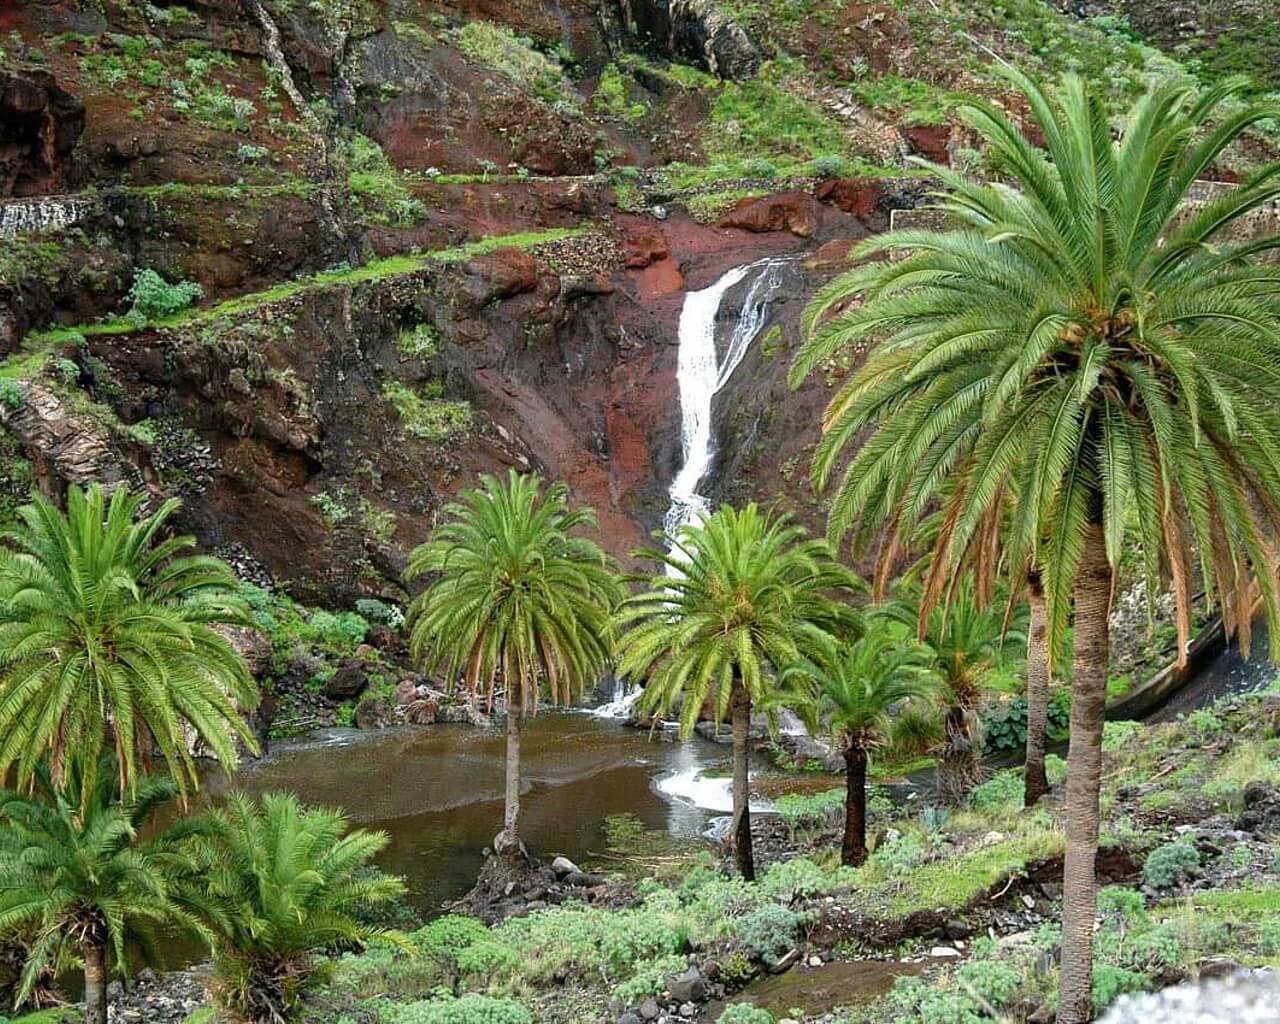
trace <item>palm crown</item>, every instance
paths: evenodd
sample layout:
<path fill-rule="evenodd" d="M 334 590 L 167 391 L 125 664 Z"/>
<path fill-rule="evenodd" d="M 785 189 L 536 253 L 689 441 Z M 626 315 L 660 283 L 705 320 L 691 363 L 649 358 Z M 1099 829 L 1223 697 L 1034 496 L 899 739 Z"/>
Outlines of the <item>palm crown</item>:
<path fill-rule="evenodd" d="M 840 747 L 855 746 L 868 752 L 890 741 L 892 734 L 890 710 L 911 700 L 929 697 L 937 690 L 937 678 L 931 669 L 929 651 L 903 637 L 903 630 L 879 616 L 870 616 L 860 638 L 846 646 L 827 639 L 819 644 L 814 657 L 789 666 L 783 674 L 784 682 L 797 676 L 811 681 L 812 690 L 802 690 L 799 702 L 792 705 L 801 709 L 812 733 L 824 724 Z"/>
<path fill-rule="evenodd" d="M 804 530 L 786 517 L 763 513 L 753 504 L 739 511 L 727 505 L 701 523 L 684 525 L 672 539 L 672 551 L 646 550 L 639 553 L 665 570 L 649 578 L 647 590 L 631 598 L 620 612 L 619 623 L 627 629 L 620 639 L 619 674 L 645 683 L 644 705 L 667 710 L 682 693 L 681 725 L 686 734 L 693 729 L 704 702 L 711 696 L 718 719 L 725 718 L 736 680 L 755 703 L 768 693 L 769 677 L 804 656 L 815 653 L 827 630 L 847 634 L 857 622 L 854 610 L 832 599 L 833 592 L 854 590 L 861 581 L 832 558 L 826 541 L 806 538 Z"/>
<path fill-rule="evenodd" d="M 987 141 L 996 164 L 1019 185 L 977 184 L 946 168 L 930 167 L 949 190 L 938 202 L 957 225 L 954 231 L 897 231 L 868 241 L 854 255 L 907 251 L 904 259 L 861 266 L 833 282 L 806 313 L 811 336 L 792 369 L 795 383 L 836 350 L 880 337 L 877 350 L 831 401 L 813 471 L 818 486 L 828 485 L 852 440 L 870 424 L 874 433 L 844 467 L 830 515 L 831 538 L 868 535 L 883 522 L 907 536 L 953 473 L 959 482 L 946 502 L 922 609 L 926 616 L 968 548 L 990 534 L 1007 494 L 1015 501 L 1004 561 L 1016 571 L 1037 561 L 1045 579 L 1051 660 L 1060 650 L 1088 522 L 1102 523 L 1108 560 L 1116 565 L 1127 527 L 1139 534 L 1149 594 L 1156 594 L 1163 551 L 1172 569 L 1183 650 L 1189 623 L 1190 539 L 1196 539 L 1208 590 L 1217 590 L 1228 622 L 1248 639 L 1247 578 L 1252 564 L 1276 628 L 1275 549 L 1260 527 L 1258 512 L 1280 520 L 1280 433 L 1273 415 L 1280 392 L 1280 322 L 1277 275 L 1251 258 L 1280 245 L 1277 239 L 1228 241 L 1228 230 L 1261 204 L 1280 197 L 1280 168 L 1271 166 L 1188 215 L 1183 208 L 1190 189 L 1241 132 L 1276 109 L 1227 109 L 1231 83 L 1197 96 L 1186 83 L 1157 86 L 1132 108 L 1116 141 L 1103 101 L 1072 76 L 1053 94 L 1011 71 L 1029 102 L 1047 150 L 1032 146 L 1009 116 L 987 103 L 969 106 L 965 118 Z M 866 302 L 830 315 L 837 304 L 865 291 Z"/>
<path fill-rule="evenodd" d="M 221 998 L 235 1009 L 259 1019 L 283 1019 L 306 976 L 306 961 L 310 952 L 358 945 L 388 936 L 385 930 L 362 923 L 359 911 L 400 897 L 405 888 L 398 878 L 364 871 L 366 865 L 389 841 L 386 833 L 358 830 L 348 833 L 344 813 L 330 808 L 303 808 L 294 794 L 275 793 L 264 796 L 260 806 L 238 793 L 206 821 L 210 837 L 203 841 L 202 915 L 212 935 Z"/>
<path fill-rule="evenodd" d="M 40 760 L 48 754 L 55 784 L 66 778 L 68 759 L 74 754 L 86 766 L 82 776 L 86 797 L 110 732 L 122 782 L 132 782 L 139 761 L 147 761 L 155 744 L 166 757 L 182 790 L 198 781 L 184 728 L 190 726 L 223 764 L 236 762 L 236 736 L 253 750 L 257 743 L 238 710 L 256 704 L 257 690 L 244 661 L 215 624 L 250 624 L 234 594 L 235 579 L 223 563 L 211 557 L 183 555 L 195 543 L 188 536 L 164 537 L 162 532 L 179 503 L 168 500 L 154 514 L 139 516 L 142 498 L 118 488 L 108 504 L 96 484 L 86 493 L 73 486 L 68 493 L 66 515 L 41 497 L 19 510 L 21 524 L 3 533 L 0 561 L 0 775 L 16 765 L 20 785 L 30 781 Z"/>
<path fill-rule="evenodd" d="M 30 951 L 18 996 L 25 1000 L 44 966 L 57 959 L 62 941 L 99 950 L 110 947 L 118 965 L 126 964 L 126 937 L 135 923 L 165 924 L 194 922 L 183 892 L 197 867 L 186 842 L 202 828 L 198 820 L 180 823 L 143 842 L 139 835 L 157 810 L 176 796 L 178 789 L 170 777 L 144 777 L 123 800 L 115 773 L 109 768 L 97 774 L 84 805 L 78 761 L 63 787 L 56 786 L 44 765 L 35 776 L 35 794 L 0 793 L 0 913 L 0 931 L 23 925 L 36 925 L 39 937 Z"/>
<path fill-rule="evenodd" d="M 491 706 L 497 677 L 503 676 L 511 705 L 527 709 L 536 704 L 542 684 L 553 703 L 570 703 L 610 660 L 611 612 L 623 595 L 611 561 L 595 543 L 575 533 L 596 523 L 591 508 L 569 509 L 565 484 L 555 483 L 542 496 L 540 477 L 512 472 L 505 485 L 491 476 L 482 478 L 483 488 L 463 493 L 462 502 L 446 509 L 447 520 L 412 556 L 405 578 L 438 577 L 410 606 L 412 653 L 430 669 L 444 669 L 451 684 L 460 673 L 470 691 L 484 693 Z"/>

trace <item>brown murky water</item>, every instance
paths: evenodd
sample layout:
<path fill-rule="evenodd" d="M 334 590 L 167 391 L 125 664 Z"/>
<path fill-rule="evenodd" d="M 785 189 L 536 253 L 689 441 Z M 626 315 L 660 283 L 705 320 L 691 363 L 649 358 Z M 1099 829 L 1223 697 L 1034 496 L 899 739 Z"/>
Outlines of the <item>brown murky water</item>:
<path fill-rule="evenodd" d="M 308 803 L 341 807 L 356 825 L 388 831 L 392 841 L 378 861 L 383 868 L 406 878 L 412 903 L 429 914 L 471 887 L 482 861 L 481 852 L 501 827 L 504 753 L 503 729 L 443 725 L 366 733 L 337 729 L 310 741 L 274 743 L 268 760 L 245 767 L 230 781 L 217 776 L 206 781 L 206 793 L 215 799 L 234 787 L 254 795 L 273 790 L 290 790 Z M 560 853 L 579 861 L 603 849 L 603 822 L 609 816 L 630 812 L 650 827 L 665 829 L 675 836 L 697 838 L 711 813 L 662 795 L 653 787 L 660 778 L 720 769 L 728 762 L 725 749 L 696 738 L 684 743 L 586 714 L 543 712 L 529 722 L 522 743 L 524 792 L 521 829 L 529 848 L 543 858 Z"/>

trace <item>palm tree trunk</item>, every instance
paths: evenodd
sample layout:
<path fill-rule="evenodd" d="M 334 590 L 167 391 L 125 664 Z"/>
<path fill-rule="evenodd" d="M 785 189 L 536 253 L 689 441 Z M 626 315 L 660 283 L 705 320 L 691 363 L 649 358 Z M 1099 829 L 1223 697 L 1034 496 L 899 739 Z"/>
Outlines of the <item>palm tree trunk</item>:
<path fill-rule="evenodd" d="M 1027 727 L 1024 772 L 1024 802 L 1027 807 L 1033 806 L 1048 790 L 1045 763 L 1049 691 L 1047 629 L 1044 591 L 1039 571 L 1033 568 L 1028 573 L 1028 589 L 1030 612 L 1027 659 Z"/>
<path fill-rule="evenodd" d="M 1075 611 L 1072 698 L 1066 798 L 1066 848 L 1064 868 L 1063 931 L 1058 1024 L 1078 1024 L 1092 1020 L 1092 963 L 1097 891 L 1095 869 L 1099 833 L 1101 753 L 1109 653 L 1108 625 L 1113 574 L 1106 556 L 1103 528 L 1096 520 L 1089 525 L 1074 590 Z"/>
<path fill-rule="evenodd" d="M 106 943 L 87 938 L 82 947 L 84 962 L 85 990 L 85 1024 L 107 1024 L 108 1017 L 106 971 Z"/>
<path fill-rule="evenodd" d="M 502 852 L 519 850 L 518 824 L 521 790 L 520 748 L 522 717 L 522 708 L 519 700 L 509 692 L 507 703 L 504 824 L 502 834 Z"/>
<path fill-rule="evenodd" d="M 867 858 L 866 836 L 866 777 L 868 760 L 866 751 L 861 746 L 851 745 L 844 752 L 846 767 L 846 821 L 841 853 L 842 864 L 846 866 L 860 866 Z"/>
<path fill-rule="evenodd" d="M 749 803 L 749 735 L 751 708 L 750 695 L 740 681 L 735 680 L 731 701 L 733 744 L 733 813 L 732 830 L 737 868 L 742 877 L 748 881 L 755 881 Z"/>
<path fill-rule="evenodd" d="M 954 703 L 947 708 L 944 717 L 945 734 L 936 772 L 936 787 L 940 801 L 949 806 L 961 806 L 971 791 L 981 780 L 981 746 L 976 712 L 962 704 Z"/>

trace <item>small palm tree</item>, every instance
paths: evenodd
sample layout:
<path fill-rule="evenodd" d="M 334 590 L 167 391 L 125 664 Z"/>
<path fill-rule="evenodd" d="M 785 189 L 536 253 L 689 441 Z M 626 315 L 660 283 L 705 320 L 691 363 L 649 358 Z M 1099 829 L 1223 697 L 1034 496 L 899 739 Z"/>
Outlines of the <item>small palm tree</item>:
<path fill-rule="evenodd" d="M 1044 583 L 1047 665 L 1057 664 L 1069 621 L 1075 623 L 1059 1024 L 1090 1020 L 1102 731 L 1108 666 L 1108 621 L 1115 570 L 1129 531 L 1137 533 L 1148 594 L 1160 593 L 1165 566 L 1172 583 L 1182 660 L 1190 628 L 1194 546 L 1206 592 L 1222 605 L 1225 624 L 1247 650 L 1254 581 L 1261 591 L 1271 630 L 1280 630 L 1280 594 L 1273 529 L 1280 516 L 1280 431 L 1274 414 L 1280 399 L 1280 286 L 1276 273 L 1257 258 L 1280 247 L 1280 239 L 1235 233 L 1252 213 L 1280 196 L 1280 165 L 1263 168 L 1214 199 L 1188 207 L 1192 187 L 1253 124 L 1278 115 L 1275 105 L 1227 105 L 1241 90 L 1233 81 L 1199 93 L 1188 82 L 1159 83 L 1125 112 L 1115 133 L 1107 99 L 1072 75 L 1051 92 L 1010 70 L 1045 146 L 1034 146 L 1007 112 L 983 101 L 966 106 L 962 117 L 986 142 L 1004 180 L 979 183 L 947 168 L 930 168 L 947 189 L 938 202 L 955 224 L 954 230 L 889 232 L 854 250 L 857 258 L 897 251 L 906 258 L 868 263 L 835 280 L 805 314 L 810 338 L 792 370 L 795 383 L 835 352 L 876 339 L 877 350 L 831 401 L 813 472 L 821 488 L 844 463 L 830 516 L 829 535 L 866 537 L 885 524 L 905 537 L 952 480 L 920 610 L 926 621 L 974 544 L 981 544 L 1010 496 L 1017 503 L 1001 550 L 1010 573 L 1037 567 Z M 864 443 L 846 461 L 855 437 Z"/>
<path fill-rule="evenodd" d="M 384 832 L 348 831 L 343 813 L 328 808 L 304 809 L 293 794 L 264 795 L 260 807 L 239 793 L 205 820 L 206 838 L 201 841 L 202 882 L 195 897 L 213 944 L 217 998 L 227 1009 L 256 1024 L 283 1024 L 294 1010 L 310 973 L 312 953 L 344 949 L 395 938 L 385 930 L 366 925 L 356 916 L 361 910 L 397 899 L 406 891 L 398 878 L 362 870 L 390 841 Z"/>
<path fill-rule="evenodd" d="M 499 678 L 506 690 L 507 735 L 504 827 L 495 844 L 499 853 L 519 851 L 520 739 L 522 722 L 544 693 L 554 703 L 569 704 L 597 679 L 611 658 L 611 615 L 624 593 L 612 560 L 578 531 L 595 527 L 595 514 L 590 508 L 569 509 L 567 485 L 556 483 L 542 493 L 540 476 L 510 473 L 506 482 L 485 475 L 481 489 L 464 492 L 461 502 L 445 509 L 446 522 L 411 557 L 405 579 L 434 578 L 409 607 L 411 654 L 428 671 L 444 670 L 451 686 L 460 674 L 466 688 L 492 706 Z"/>
<path fill-rule="evenodd" d="M 932 656 L 924 647 L 909 640 L 901 626 L 877 616 L 868 618 L 864 633 L 847 647 L 828 639 L 818 643 L 815 657 L 790 665 L 781 676 L 783 682 L 799 677 L 807 683 L 788 704 L 800 711 L 812 734 L 826 728 L 842 753 L 846 767 L 846 816 L 841 852 L 842 864 L 855 867 L 866 859 L 866 775 L 873 752 L 893 743 L 893 709 L 934 696 L 938 683 L 931 669 Z"/>
<path fill-rule="evenodd" d="M 73 763 L 63 787 L 56 786 L 47 767 L 38 767 L 34 779 L 36 794 L 4 792 L 0 798 L 0 933 L 13 928 L 36 928 L 37 939 L 30 946 L 16 1001 L 26 1001 L 44 971 L 64 959 L 64 943 L 73 946 L 84 960 L 86 1024 L 107 1024 L 106 976 L 111 963 L 122 972 L 126 966 L 126 936 L 137 923 L 153 926 L 195 923 L 183 891 L 198 867 L 187 846 L 200 829 L 199 823 L 180 823 L 143 842 L 139 835 L 158 809 L 178 795 L 178 786 L 168 777 L 145 777 L 135 782 L 132 792 L 121 794 L 114 766 L 106 766 L 85 796 L 79 763 Z"/>
<path fill-rule="evenodd" d="M 935 606 L 923 624 L 922 636 L 931 669 L 941 683 L 937 691 L 941 712 L 937 789 L 944 802 L 958 806 L 981 780 L 981 759 L 984 740 L 979 713 L 980 703 L 991 676 L 1004 661 L 1004 643 L 1017 643 L 1021 635 L 1016 623 L 1005 623 L 1004 606 L 997 602 L 980 604 L 971 581 L 966 579 L 954 589 L 949 607 Z M 901 623 L 918 623 L 919 593 L 905 584 L 887 611 Z"/>
<path fill-rule="evenodd" d="M 669 541 L 672 550 L 641 549 L 636 555 L 658 564 L 661 571 L 647 579 L 648 590 L 629 599 L 620 612 L 619 675 L 645 685 L 641 705 L 665 715 L 678 698 L 684 700 L 679 719 L 683 735 L 690 734 L 709 700 L 717 723 L 731 716 L 734 754 L 733 837 L 739 871 L 748 881 L 754 878 L 748 795 L 748 740 L 752 706 L 771 694 L 775 674 L 802 657 L 815 655 L 829 631 L 845 636 L 857 623 L 853 610 L 833 600 L 833 594 L 853 592 L 861 582 L 832 558 L 826 542 L 805 538 L 804 530 L 786 518 L 763 513 L 753 504 L 738 512 L 727 505 L 701 523 L 685 525 Z"/>
<path fill-rule="evenodd" d="M 236 738 L 255 751 L 257 742 L 238 710 L 256 705 L 257 689 L 244 661 L 215 624 L 252 625 L 234 592 L 235 579 L 225 564 L 214 558 L 184 555 L 195 543 L 188 537 L 161 537 L 179 502 L 167 501 L 153 514 L 141 515 L 142 497 L 117 488 L 108 505 L 97 484 L 87 492 L 71 487 L 65 515 L 42 497 L 19 509 L 20 525 L 3 532 L 0 550 L 0 777 L 16 766 L 18 786 L 26 786 L 47 756 L 53 784 L 61 787 L 74 754 L 87 801 L 96 784 L 95 773 L 104 748 L 115 753 L 122 787 L 127 789 L 158 746 L 183 792 L 199 783 L 186 729 L 192 730 L 225 766 L 237 762 Z"/>

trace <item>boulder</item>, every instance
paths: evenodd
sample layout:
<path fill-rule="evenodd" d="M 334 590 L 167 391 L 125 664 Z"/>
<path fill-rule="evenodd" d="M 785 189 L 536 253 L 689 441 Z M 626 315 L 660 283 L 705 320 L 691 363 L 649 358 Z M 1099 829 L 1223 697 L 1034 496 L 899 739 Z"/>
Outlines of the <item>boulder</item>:
<path fill-rule="evenodd" d="M 519 248 L 505 248 L 471 259 L 462 267 L 463 279 L 461 291 L 473 311 L 478 311 L 492 302 L 536 291 L 539 281 L 539 264 L 533 256 Z"/>
<path fill-rule="evenodd" d="M 1241 831 L 1257 834 L 1280 833 L 1280 790 L 1268 783 L 1257 781 L 1248 784 L 1245 788 L 1243 795 L 1244 808 L 1235 823 L 1235 828 Z"/>
<path fill-rule="evenodd" d="M 324 683 L 323 692 L 325 697 L 338 702 L 354 699 L 364 692 L 368 685 L 368 676 L 363 664 L 357 661 L 347 661 Z"/>
<path fill-rule="evenodd" d="M 625 237 L 625 266 L 630 269 L 642 269 L 669 257 L 670 251 L 665 236 L 659 231 L 643 230 Z"/>
<path fill-rule="evenodd" d="M 763 62 L 760 51 L 745 29 L 726 12 L 717 0 L 619 0 L 624 26 L 628 32 L 646 39 L 659 47 L 669 59 L 699 62 L 711 73 L 723 79 L 738 80 L 754 77 Z"/>
<path fill-rule="evenodd" d="M 880 209 L 882 190 L 880 182 L 873 178 L 843 178 L 823 181 L 818 186 L 815 193 L 816 198 L 821 202 L 833 205 L 844 212 L 863 218 L 873 215 Z"/>
<path fill-rule="evenodd" d="M 706 997 L 706 985 L 699 970 L 695 967 L 691 967 L 680 974 L 668 979 L 667 986 L 671 999 L 681 1003 L 700 1002 Z"/>
<path fill-rule="evenodd" d="M 551 869 L 557 877 L 562 879 L 571 874 L 580 872 L 579 867 L 566 857 L 561 855 L 554 858 L 551 865 Z"/>
<path fill-rule="evenodd" d="M 946 125 L 919 125 L 904 127 L 902 131 L 912 152 L 938 164 L 948 165 L 950 161 L 949 145 L 951 136 L 951 128 Z"/>
<path fill-rule="evenodd" d="M 381 729 L 393 724 L 396 720 L 394 710 L 388 701 L 381 697 L 367 696 L 360 701 L 355 708 L 354 719 L 357 728 L 363 730 Z"/>
<path fill-rule="evenodd" d="M 736 228 L 755 233 L 787 231 L 801 238 L 810 238 L 817 229 L 819 216 L 814 198 L 803 192 L 786 192 L 755 199 L 743 199 L 721 216 L 717 226 L 728 228 Z"/>

